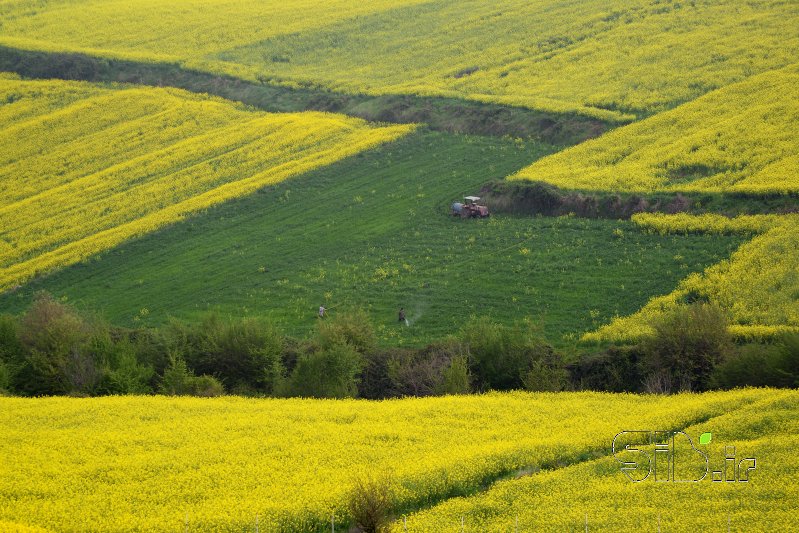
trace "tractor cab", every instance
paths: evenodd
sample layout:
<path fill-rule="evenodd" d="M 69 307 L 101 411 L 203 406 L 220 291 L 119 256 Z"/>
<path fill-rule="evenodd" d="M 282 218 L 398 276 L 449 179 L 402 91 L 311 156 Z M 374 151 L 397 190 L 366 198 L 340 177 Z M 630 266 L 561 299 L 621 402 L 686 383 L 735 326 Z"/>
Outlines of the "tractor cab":
<path fill-rule="evenodd" d="M 452 204 L 452 215 L 464 218 L 485 218 L 491 216 L 487 207 L 478 203 L 482 198 L 475 196 L 464 196 L 464 203 L 456 202 Z"/>

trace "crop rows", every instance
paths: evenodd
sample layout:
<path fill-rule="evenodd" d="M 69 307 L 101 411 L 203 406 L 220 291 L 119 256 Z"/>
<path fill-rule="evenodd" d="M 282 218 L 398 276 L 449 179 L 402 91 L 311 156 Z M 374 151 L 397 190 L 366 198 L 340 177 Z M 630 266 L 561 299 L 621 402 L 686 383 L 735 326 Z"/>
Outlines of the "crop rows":
<path fill-rule="evenodd" d="M 766 73 L 718 90 L 677 108 L 610 132 L 601 137 L 540 160 L 511 178 L 548 182 L 565 189 L 635 192 L 668 191 L 716 192 L 744 194 L 799 194 L 799 142 L 795 134 L 799 124 L 799 67 L 793 67 Z"/>
<path fill-rule="evenodd" d="M 0 290 L 58 266 L 71 264 L 226 200 L 252 193 L 263 187 L 328 164 L 403 135 L 413 128 L 407 126 L 373 127 L 359 120 L 319 113 L 271 114 L 256 112 L 231 103 L 174 90 L 142 88 L 105 88 L 70 82 L 32 82 L 0 78 L 0 98 L 9 103 L 2 107 L 4 126 L 0 142 L 5 148 L 0 159 Z"/>

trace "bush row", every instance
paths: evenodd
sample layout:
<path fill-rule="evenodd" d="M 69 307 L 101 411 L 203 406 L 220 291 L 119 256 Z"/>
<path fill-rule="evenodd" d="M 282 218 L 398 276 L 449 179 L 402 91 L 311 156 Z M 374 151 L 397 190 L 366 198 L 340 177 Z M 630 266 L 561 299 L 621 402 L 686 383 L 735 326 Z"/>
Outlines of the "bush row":
<path fill-rule="evenodd" d="M 734 346 L 721 311 L 705 303 L 690 304 L 654 323 L 655 336 L 636 346 L 613 347 L 567 359 L 545 341 L 533 324 L 527 321 L 505 326 L 486 318 L 474 318 L 455 334 L 423 348 L 380 348 L 368 317 L 362 311 L 343 312 L 332 318 L 320 319 L 311 337 L 304 339 L 287 338 L 271 324 L 258 318 L 226 319 L 210 314 L 195 322 L 172 321 L 160 328 L 127 329 L 115 327 L 42 293 L 22 316 L 0 315 L 0 392 L 27 396 L 60 395 L 153 394 L 215 396 L 226 393 L 253 396 L 294 396 L 328 398 L 359 397 L 373 399 L 519 389 L 535 391 L 592 390 L 670 393 L 679 390 L 701 390 L 751 385 L 787 387 L 799 387 L 799 336 L 786 336 L 769 345 Z"/>

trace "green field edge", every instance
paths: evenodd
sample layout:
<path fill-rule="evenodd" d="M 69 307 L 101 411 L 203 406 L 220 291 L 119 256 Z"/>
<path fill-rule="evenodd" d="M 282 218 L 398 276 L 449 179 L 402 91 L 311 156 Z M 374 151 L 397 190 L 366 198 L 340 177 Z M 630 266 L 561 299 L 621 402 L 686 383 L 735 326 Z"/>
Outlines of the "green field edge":
<path fill-rule="evenodd" d="M 0 71 L 12 72 L 30 79 L 57 79 L 96 82 L 132 83 L 159 87 L 170 86 L 198 93 L 210 94 L 249 105 L 270 112 L 322 111 L 339 113 L 376 122 L 401 123 L 426 123 L 431 129 L 455 133 L 533 138 L 549 143 L 571 145 L 599 136 L 610 129 L 624 123 L 612 123 L 574 113 L 556 113 L 447 97 L 426 97 L 397 94 L 378 96 L 340 93 L 318 88 L 293 88 L 265 83 L 256 83 L 233 77 L 184 68 L 176 63 L 140 62 L 99 57 L 78 53 L 58 53 L 24 50 L 0 45 Z"/>
<path fill-rule="evenodd" d="M 535 475 L 549 473 L 563 469 L 612 457 L 610 445 L 605 446 L 589 446 L 581 450 L 573 451 L 551 461 L 545 461 L 538 463 L 531 463 L 519 468 L 515 468 L 487 474 L 479 481 L 470 487 L 458 487 L 432 498 L 421 500 L 412 500 L 400 507 L 393 509 L 393 521 L 401 520 L 403 516 L 428 510 L 453 498 L 467 498 L 488 492 L 499 483 Z M 693 426 L 706 423 L 716 418 L 726 415 L 726 411 L 714 411 L 690 419 L 681 425 L 664 429 L 663 431 L 670 432 L 683 431 Z M 734 409 L 738 410 L 766 401 L 758 398 L 746 398 Z M 320 524 L 313 530 L 317 533 L 323 533 L 329 530 L 329 524 Z M 357 526 L 350 521 L 346 523 L 346 528 L 351 528 Z"/>

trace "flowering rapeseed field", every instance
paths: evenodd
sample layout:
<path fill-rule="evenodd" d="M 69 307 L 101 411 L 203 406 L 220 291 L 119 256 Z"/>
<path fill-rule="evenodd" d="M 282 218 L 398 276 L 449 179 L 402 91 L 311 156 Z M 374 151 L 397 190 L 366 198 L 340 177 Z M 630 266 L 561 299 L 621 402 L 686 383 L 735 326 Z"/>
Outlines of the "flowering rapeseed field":
<path fill-rule="evenodd" d="M 615 122 L 650 115 L 752 75 L 793 64 L 799 54 L 799 35 L 796 30 L 798 3 L 772 0 L 693 0 L 687 1 L 617 0 L 469 1 L 378 0 L 363 3 L 352 0 L 308 1 L 250 0 L 84 0 L 65 2 L 0 2 L 0 44 L 19 48 L 85 52 L 94 55 L 180 63 L 189 67 L 292 86 L 318 85 L 350 93 L 388 94 L 393 93 L 448 96 L 556 111 L 575 111 Z"/>
<path fill-rule="evenodd" d="M 510 393 L 383 401 L 278 399 L 140 397 L 0 399 L 0 523 L 64 531 L 252 531 L 258 522 L 261 531 L 298 531 L 329 528 L 332 520 L 341 525 L 349 521 L 347 505 L 356 481 L 381 476 L 390 483 L 396 508 L 412 508 L 476 490 L 484 483 L 520 469 L 554 468 L 608 454 L 613 436 L 622 429 L 641 428 L 679 429 L 784 395 L 770 390 L 742 390 L 666 397 L 600 393 Z M 563 497 L 574 498 L 574 491 L 564 490 Z"/>
<path fill-rule="evenodd" d="M 376 127 L 357 119 L 321 113 L 271 114 L 258 112 L 230 102 L 173 89 L 102 87 L 84 83 L 53 81 L 27 81 L 6 77 L 0 79 L 0 99 L 8 103 L 0 107 L 0 146 L 0 291 L 55 267 L 69 265 L 206 208 L 331 163 L 407 133 L 413 126 Z"/>
<path fill-rule="evenodd" d="M 797 527 L 799 458 L 795 452 L 799 442 L 799 395 L 796 391 L 770 391 L 751 404 L 688 427 L 684 431 L 709 458 L 706 478 L 696 483 L 647 480 L 635 483 L 626 478 L 617 459 L 609 456 L 553 471 L 498 483 L 485 493 L 466 498 L 455 498 L 396 523 L 393 530 L 398 532 L 523 531 L 640 531 L 795 531 Z M 674 479 L 690 479 L 675 474 L 681 461 L 685 463 L 700 456 L 689 450 L 686 455 L 675 454 L 671 473 Z M 755 459 L 755 469 L 748 474 L 748 481 L 741 481 L 747 474 L 741 471 L 740 460 Z M 738 472 L 733 477 L 731 464 L 725 462 L 728 452 L 727 446 L 735 446 L 732 452 Z M 711 442 L 706 445 L 698 444 L 699 435 L 711 433 Z M 724 481 L 712 481 L 712 471 L 724 472 Z M 629 429 L 656 430 L 661 428 L 640 425 Z"/>
<path fill-rule="evenodd" d="M 671 191 L 716 192 L 743 194 L 794 194 L 799 192 L 799 141 L 795 134 L 799 124 L 799 66 L 795 66 L 762 74 L 723 88 L 674 109 L 610 132 L 603 136 L 545 158 L 522 170 L 510 178 L 547 182 L 566 189 L 630 192 Z"/>

